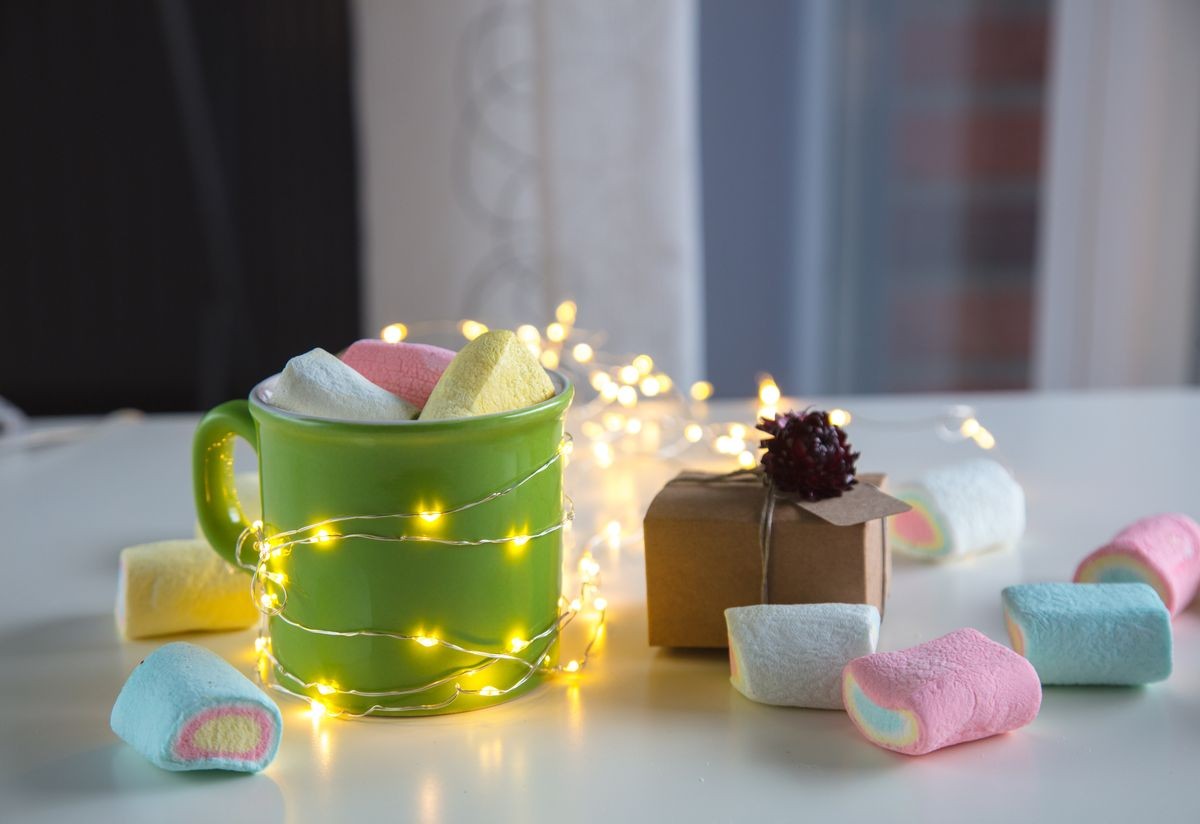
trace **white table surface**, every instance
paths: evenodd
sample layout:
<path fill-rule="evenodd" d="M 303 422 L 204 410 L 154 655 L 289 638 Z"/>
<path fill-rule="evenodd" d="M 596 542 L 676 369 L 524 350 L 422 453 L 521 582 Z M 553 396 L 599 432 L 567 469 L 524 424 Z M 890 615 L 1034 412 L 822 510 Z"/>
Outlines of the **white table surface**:
<path fill-rule="evenodd" d="M 558 681 L 508 705 L 461 715 L 362 722 L 311 721 L 301 706 L 284 701 L 285 732 L 278 758 L 261 775 L 167 773 L 142 760 L 111 733 L 107 717 L 125 676 L 158 642 L 119 641 L 112 619 L 117 553 L 124 545 L 191 534 L 189 447 L 195 416 L 162 416 L 101 426 L 87 439 L 50 449 L 0 455 L 0 821 L 462 821 L 1030 821 L 1200 821 L 1200 621 L 1198 605 L 1175 619 L 1176 669 L 1169 681 L 1146 688 L 1048 688 L 1037 721 L 1019 732 L 911 759 L 878 749 L 861 738 L 843 713 L 768 707 L 748 702 L 730 687 L 724 653 L 671 653 L 647 647 L 641 546 L 600 552 L 611 624 L 590 670 L 570 683 Z M 1069 579 L 1077 560 L 1133 518 L 1159 511 L 1200 512 L 1195 470 L 1200 464 L 1200 392 L 1149 391 L 1080 395 L 985 395 L 953 399 L 973 403 L 1029 495 L 1029 529 L 1019 549 L 944 567 L 897 562 L 879 649 L 902 648 L 968 625 L 1005 641 L 998 592 L 1010 582 Z M 635 458 L 601 474 L 577 464 L 567 471 L 581 532 L 615 519 L 634 529 L 654 492 L 680 465 Z M 849 429 L 864 470 L 883 469 L 899 477 L 973 452 L 973 446 L 943 444 L 928 430 L 883 429 L 856 421 Z M 897 417 L 938 410 L 949 398 L 842 399 L 840 404 L 861 415 Z M 187 636 L 252 672 L 251 632 Z M 750 406 L 713 405 L 718 418 L 751 417 Z"/>

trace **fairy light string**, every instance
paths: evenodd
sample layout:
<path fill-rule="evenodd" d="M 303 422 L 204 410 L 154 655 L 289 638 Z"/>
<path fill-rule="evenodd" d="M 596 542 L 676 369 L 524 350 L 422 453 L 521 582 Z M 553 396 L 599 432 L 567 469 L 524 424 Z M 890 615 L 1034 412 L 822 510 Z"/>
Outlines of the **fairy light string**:
<path fill-rule="evenodd" d="M 327 549 L 344 539 L 442 544 L 451 552 L 455 547 L 520 545 L 568 529 L 574 517 L 572 500 L 564 494 L 562 519 L 521 534 L 458 540 L 423 534 L 382 535 L 373 528 L 412 521 L 432 523 L 507 496 L 537 475 L 565 463 L 575 445 L 568 434 L 553 455 L 522 479 L 480 498 L 445 510 L 339 516 L 277 533 L 259 521 L 241 535 L 235 551 L 239 565 L 251 573 L 251 594 L 264 619 L 256 643 L 260 678 L 269 688 L 310 703 L 313 718 L 324 715 L 351 718 L 407 714 L 445 709 L 463 696 L 503 697 L 539 674 L 576 674 L 586 667 L 607 623 L 607 602 L 600 594 L 600 565 L 593 552 L 604 545 L 614 548 L 639 539 L 635 531 L 624 535 L 617 520 L 583 542 L 576 564 L 578 591 L 560 597 L 557 617 L 529 638 L 515 639 L 517 648 L 483 649 L 448 638 L 369 628 L 347 631 L 309 626 L 288 615 L 286 560 L 292 552 L 312 545 Z M 760 434 L 745 420 L 709 420 L 709 403 L 716 388 L 706 379 L 681 386 L 648 355 L 617 356 L 605 351 L 606 334 L 576 327 L 578 305 L 567 299 L 556 307 L 554 320 L 544 326 L 519 324 L 515 334 L 544 367 L 563 371 L 577 387 L 577 404 L 571 414 L 582 439 L 578 453 L 594 469 L 607 470 L 626 457 L 681 459 L 702 450 L 745 471 L 757 466 Z M 366 637 L 445 650 L 471 659 L 471 664 L 432 681 L 373 692 L 307 680 L 285 669 L 273 652 L 269 628 L 272 617 L 303 633 L 347 638 Z M 932 431 L 944 440 L 969 443 L 984 451 L 996 449 L 996 439 L 969 406 L 954 405 L 922 418 L 886 421 L 838 407 L 827 411 L 832 424 Z M 392 344 L 414 339 L 474 339 L 490 329 L 483 321 L 466 319 L 456 322 L 394 322 L 383 327 L 379 338 Z M 581 652 L 566 662 L 550 665 L 550 655 L 566 628 L 583 615 L 593 619 Z M 785 397 L 772 375 L 758 374 L 756 418 L 776 416 Z M 504 661 L 520 671 L 513 683 L 468 688 L 461 683 Z M 436 701 L 402 705 L 396 701 L 450 686 L 449 695 Z M 340 696 L 380 700 L 360 711 L 351 711 L 337 702 Z M 640 408 L 649 401 L 652 414 L 643 416 Z M 243 560 L 250 547 L 254 549 L 254 560 Z"/>
<path fill-rule="evenodd" d="M 572 438 L 566 434 L 552 455 L 532 471 L 507 486 L 470 501 L 442 510 L 338 516 L 284 531 L 273 531 L 263 521 L 256 521 L 239 536 L 235 552 L 237 564 L 251 573 L 251 596 L 263 619 L 255 647 L 259 660 L 259 676 L 266 687 L 308 702 L 314 717 L 325 715 L 350 718 L 432 711 L 448 707 L 462 696 L 502 697 L 522 687 L 537 674 L 576 673 L 582 670 L 602 633 L 607 614 L 607 601 L 599 596 L 599 567 L 587 546 L 581 559 L 579 593 L 572 600 L 560 595 L 556 619 L 527 638 L 513 638 L 506 649 L 480 648 L 446 637 L 370 628 L 343 630 L 308 625 L 287 614 L 288 575 L 279 569 L 296 548 L 319 546 L 322 552 L 346 538 L 395 543 L 412 542 L 432 543 L 453 547 L 523 546 L 530 541 L 564 531 L 574 518 L 572 499 L 564 495 L 560 519 L 541 528 L 515 535 L 454 539 L 418 534 L 383 534 L 359 531 L 362 524 L 413 521 L 433 522 L 489 504 L 510 495 L 540 475 L 564 463 L 571 452 Z M 302 632 L 325 637 L 381 639 L 428 648 L 436 647 L 471 659 L 469 663 L 431 681 L 371 691 L 305 679 L 287 669 L 274 653 L 269 629 L 272 618 Z M 586 611 L 595 619 L 581 656 L 562 664 L 550 664 L 550 658 L 564 629 Z M 519 671 L 516 681 L 502 685 L 464 686 L 462 682 L 501 662 L 511 662 Z M 423 694 L 451 684 L 450 695 L 438 701 L 403 703 L 405 699 Z M 351 710 L 338 703 L 341 696 L 381 699 L 364 710 Z M 252 545 L 258 557 L 252 562 L 242 558 L 247 544 Z"/>
<path fill-rule="evenodd" d="M 706 379 L 682 386 L 647 354 L 618 356 L 605 351 L 606 334 L 577 327 L 578 306 L 573 300 L 565 300 L 556 307 L 554 320 L 543 327 L 527 323 L 516 326 L 517 337 L 544 366 L 564 372 L 577 387 L 577 403 L 573 415 L 581 435 L 581 455 L 599 469 L 609 469 L 624 455 L 676 459 L 704 448 L 712 457 L 732 459 L 738 468 L 748 469 L 756 465 L 759 434 L 753 430 L 753 422 L 708 420 L 708 404 L 716 388 Z M 987 452 L 997 447 L 995 436 L 980 422 L 971 406 L 952 405 L 920 419 L 892 420 L 873 418 L 841 408 L 829 409 L 830 423 L 844 427 L 856 423 L 866 427 L 931 430 L 944 440 L 969 443 Z M 487 324 L 470 318 L 456 322 L 392 323 L 380 330 L 384 341 L 397 342 L 417 338 L 459 337 L 469 341 L 488 330 Z M 756 418 L 776 416 L 785 397 L 779 385 L 770 374 L 758 374 Z M 649 401 L 653 413 L 644 417 L 639 410 Z M 589 386 L 593 394 L 585 398 Z"/>

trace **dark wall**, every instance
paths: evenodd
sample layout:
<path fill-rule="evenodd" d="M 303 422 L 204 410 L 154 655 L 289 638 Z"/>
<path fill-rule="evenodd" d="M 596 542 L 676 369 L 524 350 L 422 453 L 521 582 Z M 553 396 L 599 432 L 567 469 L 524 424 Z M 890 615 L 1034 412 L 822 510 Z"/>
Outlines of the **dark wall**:
<path fill-rule="evenodd" d="M 97 412 L 128 405 L 151 411 L 203 408 L 246 393 L 257 380 L 279 369 L 288 357 L 318 345 L 335 350 L 357 337 L 359 311 L 357 227 L 349 13 L 345 1 L 95 2 L 0 2 L 0 322 L 0 394 L 32 414 Z"/>

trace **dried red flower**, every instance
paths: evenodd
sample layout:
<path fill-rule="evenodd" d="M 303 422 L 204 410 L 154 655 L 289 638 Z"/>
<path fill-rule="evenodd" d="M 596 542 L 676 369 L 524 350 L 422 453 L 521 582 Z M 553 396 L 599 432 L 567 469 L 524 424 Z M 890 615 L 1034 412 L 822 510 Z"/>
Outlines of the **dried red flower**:
<path fill-rule="evenodd" d="M 773 419 L 762 418 L 756 428 L 772 436 L 761 443 L 766 452 L 760 461 L 764 471 L 779 491 L 813 501 L 839 496 L 857 483 L 855 472 L 859 453 L 853 451 L 842 428 L 831 423 L 825 411 L 807 409 L 799 413 L 792 411 L 778 415 Z"/>

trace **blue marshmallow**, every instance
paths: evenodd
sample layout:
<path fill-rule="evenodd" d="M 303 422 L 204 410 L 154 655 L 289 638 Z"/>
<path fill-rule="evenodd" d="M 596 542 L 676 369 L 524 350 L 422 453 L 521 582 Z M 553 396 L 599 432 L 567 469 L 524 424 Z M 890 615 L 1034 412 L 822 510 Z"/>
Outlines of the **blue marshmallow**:
<path fill-rule="evenodd" d="M 1138 685 L 1164 680 L 1171 674 L 1173 641 L 1169 612 L 1152 587 L 1142 583 L 1043 583 L 1008 586 L 1002 594 L 1005 619 L 1014 649 L 1030 661 L 1043 684 L 1078 685 Z"/>
<path fill-rule="evenodd" d="M 134 669 L 117 698 L 109 721 L 114 732 L 151 762 L 166 770 L 220 769 L 247 772 L 259 771 L 273 760 L 281 738 L 282 720 L 278 707 L 260 689 L 215 653 L 189 643 L 175 642 L 159 648 Z"/>

